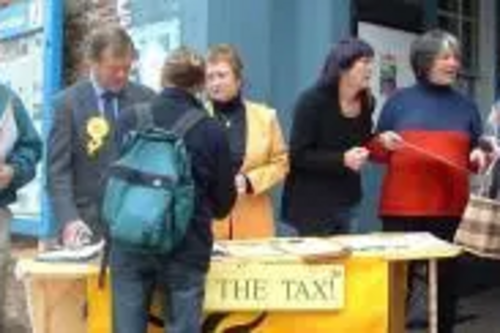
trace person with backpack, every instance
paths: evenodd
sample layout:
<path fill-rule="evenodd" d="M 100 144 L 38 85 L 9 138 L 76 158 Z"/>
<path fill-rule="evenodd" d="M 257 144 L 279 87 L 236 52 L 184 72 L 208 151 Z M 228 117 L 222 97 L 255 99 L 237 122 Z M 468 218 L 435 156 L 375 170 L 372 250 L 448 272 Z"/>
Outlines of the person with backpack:
<path fill-rule="evenodd" d="M 138 103 L 149 100 L 154 96 L 154 92 L 145 86 L 130 82 L 128 78 L 135 54 L 133 42 L 125 30 L 119 26 L 111 25 L 98 28 L 90 34 L 85 43 L 86 59 L 89 65 L 89 75 L 83 78 L 57 95 L 53 104 L 53 123 L 49 133 L 47 148 L 47 188 L 51 207 L 63 245 L 73 247 L 101 240 L 104 234 L 99 211 L 103 182 L 108 166 L 117 156 L 122 133 L 116 124 L 124 109 Z"/>
<path fill-rule="evenodd" d="M 36 167 L 42 155 L 42 142 L 23 103 L 18 95 L 5 85 L 0 84 L 0 332 L 7 332 L 4 309 L 7 289 L 8 268 L 11 259 L 10 238 L 10 225 L 12 218 L 12 214 L 8 206 L 17 201 L 17 192 L 34 178 L 36 174 Z"/>
<path fill-rule="evenodd" d="M 165 331 L 169 333 L 200 333 L 205 281 L 210 262 L 213 239 L 211 224 L 212 218 L 222 218 L 228 214 L 234 203 L 236 195 L 230 161 L 231 157 L 228 139 L 223 129 L 215 120 L 208 117 L 196 94 L 201 91 L 204 81 L 204 62 L 202 57 L 185 47 L 172 51 L 165 61 L 162 73 L 162 92 L 145 108 L 134 107 L 123 119 L 123 125 L 130 135 L 123 148 L 121 157 L 111 167 L 103 202 L 103 216 L 109 227 L 110 245 L 110 263 L 112 292 L 113 325 L 115 333 L 141 333 L 147 331 L 148 311 L 154 290 L 159 287 L 164 309 Z M 164 198 L 165 202 L 157 201 L 158 197 Z M 139 234 L 145 237 L 134 237 Z"/>

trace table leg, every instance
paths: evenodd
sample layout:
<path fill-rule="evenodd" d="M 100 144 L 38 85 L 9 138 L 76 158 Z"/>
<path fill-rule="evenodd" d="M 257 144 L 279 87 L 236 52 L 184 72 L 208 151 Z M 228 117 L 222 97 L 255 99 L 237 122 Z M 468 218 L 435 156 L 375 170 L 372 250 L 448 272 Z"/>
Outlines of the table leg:
<path fill-rule="evenodd" d="M 438 271 L 438 263 L 436 259 L 430 259 L 428 262 L 429 267 L 428 276 L 428 289 L 429 293 L 428 295 L 428 299 L 429 333 L 438 333 L 438 283 L 437 279 Z"/>
<path fill-rule="evenodd" d="M 33 332 L 40 333 L 66 333 L 70 327 L 72 333 L 86 333 L 86 322 L 82 312 L 82 307 L 86 301 L 85 292 L 85 280 L 79 279 L 63 279 L 35 278 L 27 277 L 25 280 L 27 302 L 30 320 L 33 328 Z"/>
<path fill-rule="evenodd" d="M 407 286 L 408 263 L 404 261 L 399 261 L 395 262 L 391 262 L 390 266 L 389 277 L 389 333 L 402 333 L 406 332 L 405 323 L 406 325 L 406 299 L 408 291 Z"/>

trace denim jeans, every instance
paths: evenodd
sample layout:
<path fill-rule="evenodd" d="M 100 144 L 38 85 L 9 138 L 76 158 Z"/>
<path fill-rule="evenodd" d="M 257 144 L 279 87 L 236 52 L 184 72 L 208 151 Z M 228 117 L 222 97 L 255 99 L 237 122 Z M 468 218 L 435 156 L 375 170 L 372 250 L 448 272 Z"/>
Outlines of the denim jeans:
<path fill-rule="evenodd" d="M 306 221 L 299 223 L 291 221 L 280 222 L 277 227 L 277 234 L 282 237 L 287 237 L 308 236 L 317 237 L 344 234 L 359 233 L 359 205 L 353 205 L 355 206 L 338 207 L 334 215 L 331 216 L 328 220 L 322 221 Z"/>
<path fill-rule="evenodd" d="M 120 249 L 112 248 L 110 262 L 113 298 L 112 305 L 114 333 L 147 333 L 148 315 L 152 297 L 156 290 L 160 292 L 165 321 L 165 332 L 172 333 L 201 333 L 202 312 L 206 272 L 181 263 L 172 261 L 166 256 L 143 254 Z"/>

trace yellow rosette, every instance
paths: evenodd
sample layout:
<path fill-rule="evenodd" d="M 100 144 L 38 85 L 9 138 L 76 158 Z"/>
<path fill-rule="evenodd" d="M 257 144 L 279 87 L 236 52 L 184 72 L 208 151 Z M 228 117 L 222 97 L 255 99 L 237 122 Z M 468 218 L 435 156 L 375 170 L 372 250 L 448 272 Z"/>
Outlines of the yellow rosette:
<path fill-rule="evenodd" d="M 90 138 L 87 144 L 87 152 L 89 156 L 95 156 L 96 154 L 102 146 L 106 137 L 107 137 L 110 131 L 110 127 L 107 121 L 104 117 L 100 116 L 96 116 L 89 119 L 86 125 L 86 132 Z"/>

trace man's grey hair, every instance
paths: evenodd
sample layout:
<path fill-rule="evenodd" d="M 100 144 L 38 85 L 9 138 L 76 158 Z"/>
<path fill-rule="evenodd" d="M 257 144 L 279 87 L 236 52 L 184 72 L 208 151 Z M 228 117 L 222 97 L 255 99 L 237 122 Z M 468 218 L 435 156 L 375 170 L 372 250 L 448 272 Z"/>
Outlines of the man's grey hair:
<path fill-rule="evenodd" d="M 101 27 L 94 30 L 87 38 L 84 45 L 86 58 L 91 61 L 99 61 L 102 55 L 105 50 L 110 50 L 113 57 L 125 57 L 130 55 L 135 58 L 136 52 L 133 42 L 131 38 L 124 28 L 117 25 L 108 25 L 110 26 Z"/>
<path fill-rule="evenodd" d="M 426 79 L 436 57 L 438 55 L 443 52 L 452 52 L 456 57 L 461 58 L 461 45 L 457 38 L 452 34 L 443 30 L 436 29 L 427 32 L 420 36 L 412 43 L 410 51 L 410 60 L 413 71 L 417 79 Z"/>

